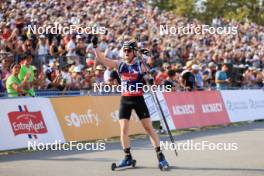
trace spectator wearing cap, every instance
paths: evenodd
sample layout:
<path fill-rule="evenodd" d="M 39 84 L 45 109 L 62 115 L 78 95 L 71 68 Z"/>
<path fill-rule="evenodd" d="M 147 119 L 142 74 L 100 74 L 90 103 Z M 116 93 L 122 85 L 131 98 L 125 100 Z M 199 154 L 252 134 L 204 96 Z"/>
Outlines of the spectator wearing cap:
<path fill-rule="evenodd" d="M 43 65 L 48 63 L 48 61 L 47 57 L 49 53 L 49 50 L 48 41 L 45 36 L 46 35 L 40 35 L 38 43 L 36 48 L 38 57 L 37 64 L 36 64 L 38 69 L 40 69 Z"/>
<path fill-rule="evenodd" d="M 78 66 L 76 66 L 73 68 L 72 79 L 72 84 L 73 82 L 72 86 L 73 86 L 72 88 L 76 90 L 82 89 L 84 81 L 84 78 L 82 76 L 82 67 Z"/>
<path fill-rule="evenodd" d="M 95 71 L 95 82 L 98 84 L 104 83 L 104 73 L 105 69 L 103 65 L 97 65 Z"/>
<path fill-rule="evenodd" d="M 8 96 L 9 97 L 13 97 L 24 96 L 25 94 L 25 88 L 28 89 L 28 80 L 30 76 L 30 73 L 27 73 L 24 77 L 24 79 L 20 81 L 18 77 L 19 72 L 21 67 L 20 64 L 16 63 L 14 63 L 10 66 L 11 74 L 7 79 L 6 84 L 6 88 Z"/>
<path fill-rule="evenodd" d="M 193 73 L 192 72 L 192 68 L 191 70 L 193 63 L 193 61 L 189 61 L 185 64 L 187 65 L 183 68 L 185 69 L 181 74 L 181 84 L 184 90 L 187 91 L 191 91 L 195 89 L 195 77 Z"/>
<path fill-rule="evenodd" d="M 229 66 L 228 68 L 228 64 L 223 64 L 221 70 L 217 71 L 216 74 L 215 83 L 216 81 L 216 88 L 219 90 L 223 90 L 228 88 L 228 84 L 230 83 L 230 78 L 228 78 L 227 74 Z"/>
<path fill-rule="evenodd" d="M 27 96 L 33 96 L 34 98 L 35 94 L 33 82 L 35 74 L 33 65 L 31 65 L 33 57 L 30 53 L 27 53 L 22 56 L 21 67 L 19 72 L 18 77 L 20 81 L 24 80 L 24 77 L 28 74 L 30 75 L 28 79 L 27 78 L 28 84 L 28 89 L 25 89 L 25 92 Z"/>
<path fill-rule="evenodd" d="M 211 88 L 215 88 L 216 86 L 215 79 L 215 75 L 217 70 L 217 66 L 214 62 L 210 62 L 208 65 L 208 70 L 207 68 L 208 74 L 208 78 L 207 78 L 209 82 L 209 87 Z"/>
<path fill-rule="evenodd" d="M 244 87 L 247 88 L 252 88 L 254 85 L 255 77 L 254 72 L 253 74 L 254 68 L 252 67 L 248 67 L 248 68 L 243 75 L 244 78 L 243 83 Z"/>
<path fill-rule="evenodd" d="M 195 65 L 192 65 L 192 72 L 195 77 L 195 82 L 197 90 L 203 90 L 203 79 L 201 71 L 200 73 L 200 68 L 197 64 L 193 64 Z"/>
<path fill-rule="evenodd" d="M 94 82 L 94 72 L 93 67 L 88 68 L 84 69 L 85 73 L 84 74 L 83 73 L 84 77 L 83 89 L 91 89 L 93 85 L 92 85 Z"/>

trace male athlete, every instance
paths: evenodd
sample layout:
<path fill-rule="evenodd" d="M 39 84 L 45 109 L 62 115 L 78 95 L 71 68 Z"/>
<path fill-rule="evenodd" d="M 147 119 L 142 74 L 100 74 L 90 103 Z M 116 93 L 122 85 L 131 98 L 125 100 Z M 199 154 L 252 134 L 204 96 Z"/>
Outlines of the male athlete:
<path fill-rule="evenodd" d="M 119 121 L 121 132 L 121 143 L 125 154 L 125 158 L 120 162 L 119 167 L 127 166 L 131 165 L 133 161 L 132 156 L 130 150 L 130 146 L 128 133 L 129 127 L 129 122 L 132 110 L 134 109 L 140 120 L 145 130 L 150 137 L 151 142 L 155 149 L 159 163 L 159 166 L 167 168 L 168 164 L 160 148 L 159 139 L 158 135 L 154 131 L 148 110 L 145 102 L 143 96 L 143 92 L 142 88 L 137 88 L 137 85 L 143 84 L 143 77 L 147 70 L 143 63 L 136 57 L 137 45 L 135 41 L 125 41 L 123 45 L 124 61 L 111 60 L 107 58 L 95 47 L 95 52 L 97 60 L 103 64 L 108 67 L 116 68 L 120 76 L 121 80 L 121 85 L 130 86 L 130 91 L 122 91 L 121 101 L 120 105 L 119 114 Z"/>

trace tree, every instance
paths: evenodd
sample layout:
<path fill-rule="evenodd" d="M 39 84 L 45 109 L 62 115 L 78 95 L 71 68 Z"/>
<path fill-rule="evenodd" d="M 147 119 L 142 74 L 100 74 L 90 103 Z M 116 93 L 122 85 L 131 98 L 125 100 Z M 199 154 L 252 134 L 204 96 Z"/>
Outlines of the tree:
<path fill-rule="evenodd" d="M 176 14 L 190 18 L 196 18 L 206 23 L 211 23 L 212 19 L 218 16 L 227 19 L 234 19 L 240 21 L 244 20 L 246 18 L 260 25 L 264 25 L 264 0 L 163 0 L 162 2 L 158 1 L 157 5 L 161 8 L 174 11 Z M 199 7 L 203 7 L 204 10 L 199 10 Z"/>

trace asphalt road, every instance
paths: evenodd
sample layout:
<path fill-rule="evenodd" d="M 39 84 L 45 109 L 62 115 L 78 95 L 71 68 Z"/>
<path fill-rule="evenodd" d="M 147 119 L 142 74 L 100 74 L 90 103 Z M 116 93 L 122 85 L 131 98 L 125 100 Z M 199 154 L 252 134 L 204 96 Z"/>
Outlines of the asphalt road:
<path fill-rule="evenodd" d="M 191 150 L 190 147 L 185 150 L 181 149 L 177 158 L 172 150 L 165 150 L 164 152 L 171 166 L 169 171 L 162 172 L 158 169 L 156 156 L 150 144 L 148 138 L 133 140 L 131 143 L 133 148 L 132 153 L 137 162 L 137 167 L 115 171 L 111 171 L 110 167 L 112 162 L 118 162 L 123 156 L 118 142 L 110 143 L 106 143 L 106 151 L 44 151 L 20 153 L 9 155 L 0 155 L 0 176 L 44 176 L 48 175 L 65 176 L 87 176 L 91 175 L 98 176 L 107 176 L 111 175 L 120 176 L 158 176 L 162 175 L 179 176 L 213 176 L 264 176 L 264 122 L 256 122 L 246 125 L 228 127 L 197 132 L 192 132 L 177 136 L 177 142 L 183 144 L 190 140 L 195 144 L 205 141 L 216 144 L 219 143 L 226 143 L 223 145 L 230 145 L 232 142 L 236 146 L 233 151 L 222 151 L 218 150 L 210 151 L 207 147 L 204 151 Z M 165 141 L 169 139 L 162 136 L 161 140 Z"/>

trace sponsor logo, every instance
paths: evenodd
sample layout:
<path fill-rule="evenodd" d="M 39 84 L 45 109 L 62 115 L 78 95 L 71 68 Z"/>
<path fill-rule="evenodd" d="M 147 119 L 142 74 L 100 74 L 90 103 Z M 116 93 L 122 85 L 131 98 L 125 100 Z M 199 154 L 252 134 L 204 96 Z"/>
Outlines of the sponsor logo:
<path fill-rule="evenodd" d="M 116 122 L 118 122 L 119 118 L 119 114 L 118 110 L 115 111 L 110 113 L 110 117 L 111 116 L 113 121 Z"/>
<path fill-rule="evenodd" d="M 92 110 L 88 109 L 87 112 L 82 114 L 78 114 L 74 112 L 69 115 L 65 115 L 65 119 L 67 127 L 68 126 L 73 126 L 78 128 L 82 126 L 83 125 L 95 124 L 98 127 L 101 121 L 101 120 L 97 114 L 92 113 Z"/>
<path fill-rule="evenodd" d="M 213 113 L 222 112 L 223 110 L 222 104 L 220 103 L 214 103 L 212 104 L 203 104 L 201 105 L 202 109 L 202 112 L 205 113 Z"/>
<path fill-rule="evenodd" d="M 228 109 L 228 110 L 233 111 L 238 110 L 249 109 L 247 102 L 243 101 L 232 101 L 228 100 L 226 101 L 226 105 Z"/>
<path fill-rule="evenodd" d="M 234 101 L 228 100 L 226 101 L 226 105 L 229 111 L 230 109 L 230 111 L 241 110 L 256 109 L 260 109 L 264 108 L 264 100 L 259 100 L 247 99 L 249 100 L 241 101 Z"/>
<path fill-rule="evenodd" d="M 172 106 L 173 115 L 177 115 L 190 114 L 194 114 L 195 112 L 195 108 L 194 104 L 188 104 L 184 105 Z"/>
<path fill-rule="evenodd" d="M 257 100 L 249 99 L 249 102 L 250 108 L 255 109 L 261 108 L 260 109 L 264 108 L 264 100 Z"/>
<path fill-rule="evenodd" d="M 25 110 L 23 111 L 21 106 L 18 106 L 19 110 L 20 111 L 16 111 L 10 112 L 8 114 L 9 120 L 15 136 L 17 135 L 24 134 L 29 134 L 29 138 L 31 138 L 31 134 L 38 134 L 47 133 L 47 128 L 41 112 L 42 111 L 29 112 L 26 105 L 24 108 Z M 36 136 L 33 137 L 37 138 Z"/>

